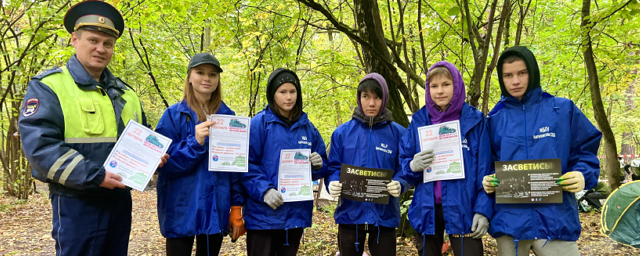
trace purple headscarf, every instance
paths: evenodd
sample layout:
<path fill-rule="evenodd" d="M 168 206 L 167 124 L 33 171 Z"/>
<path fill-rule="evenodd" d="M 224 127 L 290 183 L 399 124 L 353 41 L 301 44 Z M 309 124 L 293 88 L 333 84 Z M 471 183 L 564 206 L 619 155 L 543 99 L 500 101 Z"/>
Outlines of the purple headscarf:
<path fill-rule="evenodd" d="M 425 104 L 431 118 L 432 124 L 436 124 L 449 121 L 457 120 L 460 118 L 463 104 L 465 100 L 466 95 L 464 82 L 458 69 L 451 63 L 444 61 L 436 62 L 429 70 L 429 74 L 435 67 L 444 67 L 448 69 L 451 75 L 454 88 L 453 96 L 450 103 L 448 109 L 442 112 L 439 111 L 439 109 L 431 98 L 428 78 L 425 87 Z"/>
<path fill-rule="evenodd" d="M 454 88 L 454 90 L 452 98 L 448 108 L 444 111 L 440 112 L 438 107 L 431 98 L 428 77 L 428 75 L 425 87 L 425 105 L 431 118 L 431 123 L 436 124 L 460 119 L 462 108 L 466 95 L 464 82 L 458 69 L 452 64 L 445 61 L 435 63 L 429 70 L 429 74 L 435 67 L 446 67 L 451 75 Z M 434 195 L 436 204 L 442 204 L 442 186 L 441 181 L 437 181 L 434 185 Z"/>
<path fill-rule="evenodd" d="M 384 112 L 388 103 L 389 93 L 387 84 L 385 80 L 380 74 L 376 73 L 369 73 L 361 80 L 359 84 L 366 80 L 370 79 L 375 81 L 380 85 L 382 93 L 382 103 L 378 116 L 381 116 Z M 357 103 L 359 108 L 363 111 L 364 111 L 361 104 L 360 93 L 358 93 L 357 96 Z"/>

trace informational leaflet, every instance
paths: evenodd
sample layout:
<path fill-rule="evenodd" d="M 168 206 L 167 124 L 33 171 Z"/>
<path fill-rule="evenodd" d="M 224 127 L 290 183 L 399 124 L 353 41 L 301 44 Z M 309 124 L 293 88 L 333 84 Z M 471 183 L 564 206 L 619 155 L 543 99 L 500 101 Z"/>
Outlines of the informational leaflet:
<path fill-rule="evenodd" d="M 421 150 L 434 149 L 435 158 L 430 167 L 424 170 L 423 178 L 423 183 L 440 180 L 465 179 L 464 162 L 460 132 L 460 122 L 457 120 L 418 128 Z"/>
<path fill-rule="evenodd" d="M 250 125 L 250 118 L 244 117 L 225 115 L 211 115 L 209 119 L 217 124 L 210 126 L 209 145 L 209 162 L 208 167 L 209 171 L 226 172 L 248 172 L 248 157 L 249 147 Z"/>
<path fill-rule="evenodd" d="M 155 132 L 140 124 L 130 120 L 104 164 L 105 170 L 119 175 L 123 178 L 122 183 L 136 190 L 143 191 L 160 163 L 162 157 L 167 151 L 172 140 L 160 134 Z"/>
<path fill-rule="evenodd" d="M 278 190 L 282 195 L 284 202 L 292 202 L 313 200 L 311 172 L 311 165 L 309 159 L 311 153 L 311 149 L 290 149 L 290 150 L 281 150 L 278 178 Z"/>
<path fill-rule="evenodd" d="M 499 181 L 499 185 L 496 189 L 496 203 L 501 204 L 547 203 L 563 203 L 562 191 L 562 187 L 556 183 L 562 174 L 561 159 L 542 159 L 540 160 L 502 161 L 495 162 L 496 170 L 495 176 Z"/>
<path fill-rule="evenodd" d="M 381 204 L 388 204 L 389 200 L 389 194 L 387 190 L 387 184 L 391 182 L 394 172 L 393 170 L 383 169 L 368 168 L 342 164 L 340 174 L 340 183 L 342 183 L 342 190 L 341 197 L 362 202 L 371 202 Z"/>

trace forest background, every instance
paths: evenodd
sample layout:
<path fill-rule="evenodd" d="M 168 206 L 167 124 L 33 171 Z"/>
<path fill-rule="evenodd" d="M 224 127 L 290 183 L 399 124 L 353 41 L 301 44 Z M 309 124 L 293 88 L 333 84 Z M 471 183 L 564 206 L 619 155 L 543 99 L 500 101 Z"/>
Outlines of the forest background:
<path fill-rule="evenodd" d="M 154 0 L 108 0 L 124 15 L 126 27 L 118 42 L 109 68 L 137 91 L 150 122 L 154 127 L 165 109 L 181 100 L 187 64 L 191 56 L 199 52 L 211 52 L 220 60 L 225 71 L 221 76 L 224 100 L 238 115 L 253 116 L 266 106 L 265 90 L 267 77 L 277 67 L 293 69 L 301 77 L 304 110 L 329 145 L 332 132 L 340 125 L 351 119 L 358 82 L 368 72 L 377 72 L 384 76 L 390 87 L 390 108 L 393 112 L 395 121 L 405 126 L 409 124 L 408 116 L 424 105 L 424 81 L 428 68 L 437 61 L 446 60 L 455 64 L 462 73 L 467 89 L 467 102 L 486 113 L 501 99 L 495 67 L 499 54 L 508 47 L 522 44 L 533 51 L 540 63 L 542 88 L 553 95 L 571 99 L 604 134 L 599 153 L 602 169 L 601 178 L 608 180 L 614 190 L 621 179 L 617 154 L 631 155 L 638 154 L 640 119 L 637 107 L 640 60 L 640 3 L 636 0 L 380 0 L 236 0 L 176 1 Z M 0 194 L 25 201 L 36 190 L 29 164 L 22 153 L 17 125 L 21 106 L 29 79 L 41 71 L 64 64 L 74 52 L 68 33 L 61 24 L 67 9 L 79 1 L 61 0 L 0 0 L 0 169 Z"/>
<path fill-rule="evenodd" d="M 640 5 L 637 0 L 592 1 L 588 0 L 548 1 L 522 0 L 435 0 L 378 0 L 279 1 L 267 0 L 211 1 L 113 0 L 108 2 L 120 9 L 127 27 L 118 42 L 109 68 L 136 90 L 140 96 L 150 123 L 155 125 L 165 109 L 181 100 L 188 59 L 197 52 L 211 52 L 220 60 L 225 71 L 221 77 L 224 100 L 238 115 L 253 116 L 266 106 L 265 90 L 267 77 L 275 68 L 286 67 L 298 73 L 302 81 L 304 110 L 328 144 L 334 129 L 350 119 L 356 101 L 355 92 L 359 80 L 370 71 L 384 75 L 390 87 L 390 107 L 396 122 L 408 126 L 408 116 L 424 105 L 424 80 L 428 68 L 437 61 L 446 60 L 455 64 L 462 72 L 467 89 L 467 102 L 486 113 L 501 99 L 495 67 L 500 52 L 510 46 L 525 45 L 533 51 L 540 65 L 542 88 L 551 94 L 571 99 L 604 134 L 600 151 L 603 178 L 608 179 L 614 190 L 620 178 L 617 154 L 634 155 L 640 141 L 635 130 L 639 127 L 640 115 L 636 110 L 638 71 L 640 67 L 639 21 Z M 17 122 L 28 81 L 34 75 L 48 68 L 64 65 L 74 51 L 62 22 L 66 10 L 78 1 L 60 0 L 0 0 L 0 167 L 1 192 L 25 200 L 34 189 L 29 166 L 21 151 Z"/>

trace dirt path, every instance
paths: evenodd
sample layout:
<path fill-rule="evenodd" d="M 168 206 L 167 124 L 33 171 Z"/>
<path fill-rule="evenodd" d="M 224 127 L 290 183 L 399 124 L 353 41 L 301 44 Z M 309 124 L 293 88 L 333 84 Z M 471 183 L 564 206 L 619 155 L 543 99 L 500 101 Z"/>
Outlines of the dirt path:
<path fill-rule="evenodd" d="M 51 206 L 46 192 L 40 190 L 38 194 L 33 195 L 27 203 L 21 202 L 6 196 L 0 196 L 0 255 L 55 255 L 54 242 L 51 236 Z M 164 239 L 159 232 L 156 207 L 156 194 L 154 190 L 144 192 L 133 192 L 133 221 L 129 247 L 129 255 L 164 255 L 165 250 Z M 318 211 L 314 213 L 313 227 L 306 229 L 306 233 L 304 238 L 305 244 L 300 247 L 299 255 L 334 255 L 337 250 L 337 225 L 334 224 L 333 217 L 329 214 Z M 621 245 L 598 233 L 599 223 L 599 214 L 580 214 L 583 225 L 582 236 L 579 241 L 579 247 L 583 255 L 640 255 L 640 250 Z M 226 236 L 220 255 L 245 255 L 245 235 L 235 243 L 231 243 Z M 398 239 L 398 255 L 417 255 L 412 239 L 404 240 Z M 495 240 L 487 235 L 484 239 L 485 249 L 485 255 L 496 255 Z"/>

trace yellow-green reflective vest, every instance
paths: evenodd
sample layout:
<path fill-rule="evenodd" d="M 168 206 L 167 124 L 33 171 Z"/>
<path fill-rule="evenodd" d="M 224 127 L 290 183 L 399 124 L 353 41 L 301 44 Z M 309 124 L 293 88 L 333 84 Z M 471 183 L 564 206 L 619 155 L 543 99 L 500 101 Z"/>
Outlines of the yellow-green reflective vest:
<path fill-rule="evenodd" d="M 116 143 L 118 135 L 118 123 L 116 119 L 115 112 L 110 98 L 102 88 L 95 90 L 82 90 L 76 84 L 73 78 L 66 67 L 61 67 L 63 72 L 50 75 L 43 78 L 41 82 L 49 86 L 60 100 L 60 104 L 64 117 L 64 124 L 65 128 L 64 133 L 65 143 L 73 144 L 78 143 Z M 142 115 L 142 111 L 139 99 L 133 90 L 125 90 L 125 93 L 121 97 L 127 101 L 121 114 L 121 118 L 125 126 L 131 119 L 139 122 Z"/>

